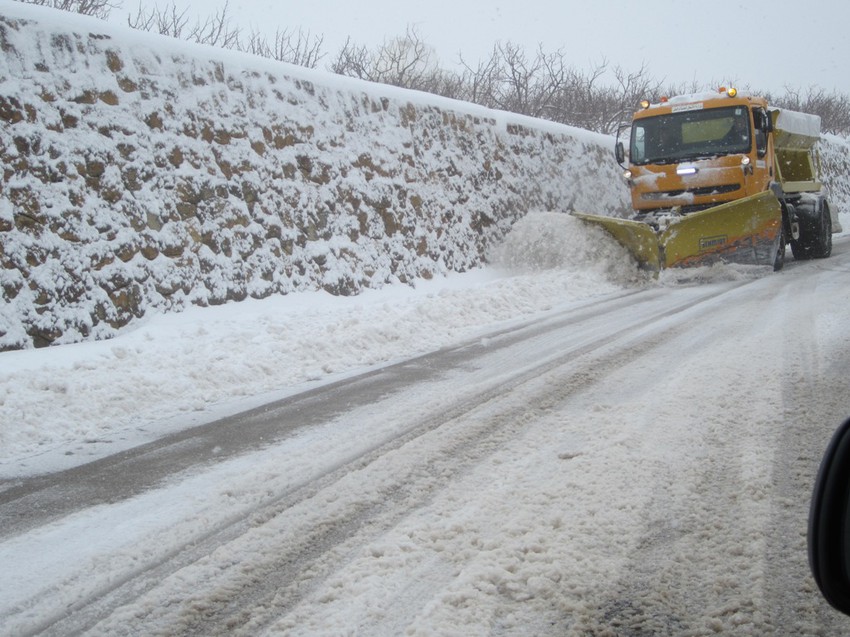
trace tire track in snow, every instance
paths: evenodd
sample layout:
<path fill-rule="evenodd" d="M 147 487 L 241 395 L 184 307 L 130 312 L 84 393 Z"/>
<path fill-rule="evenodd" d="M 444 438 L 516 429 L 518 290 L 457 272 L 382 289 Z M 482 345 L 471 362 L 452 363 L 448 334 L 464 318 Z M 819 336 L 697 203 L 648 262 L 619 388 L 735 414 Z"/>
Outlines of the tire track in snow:
<path fill-rule="evenodd" d="M 704 358 L 726 382 L 708 393 L 683 383 L 680 392 L 704 403 L 704 417 L 694 414 L 692 430 L 676 433 L 704 452 L 693 467 L 673 465 L 656 469 L 669 488 L 657 490 L 647 511 L 641 541 L 612 596 L 569 634 L 616 633 L 636 637 L 655 635 L 752 634 L 845 635 L 848 621 L 821 600 L 807 567 L 806 526 L 811 489 L 823 449 L 848 404 L 847 380 L 850 370 L 850 346 L 846 343 L 832 351 L 833 365 L 827 365 L 815 333 L 826 309 L 809 301 L 825 294 L 812 292 L 820 285 L 835 285 L 837 294 L 847 285 L 838 277 L 828 278 L 817 264 L 800 264 L 773 278 L 769 286 L 754 285 L 745 289 L 750 298 L 738 295 L 736 311 L 708 313 L 699 318 L 708 328 L 703 336 L 718 350 L 712 355 L 704 345 L 694 345 L 688 358 Z M 751 349 L 750 366 L 742 369 L 723 363 L 723 347 Z M 829 267 L 841 271 L 847 260 L 842 258 Z M 679 362 L 682 373 L 687 373 L 687 359 Z M 777 295 L 776 280 L 785 283 Z M 707 407 L 714 403 L 716 415 Z"/>
<path fill-rule="evenodd" d="M 120 607 L 153 592 L 171 577 L 185 577 L 192 568 L 203 568 L 231 543 L 242 541 L 287 511 L 299 506 L 308 506 L 321 493 L 430 434 L 453 428 L 454 436 L 433 459 L 410 466 L 409 472 L 381 489 L 379 497 L 352 502 L 336 519 L 317 520 L 297 544 L 235 576 L 235 583 L 205 599 L 193 598 L 192 607 L 180 632 L 204 634 L 247 625 L 254 631 L 261 615 L 272 619 L 293 606 L 338 566 L 339 559 L 367 538 L 390 526 L 429 498 L 439 486 L 432 478 L 433 467 L 439 466 L 445 481 L 454 479 L 516 433 L 516 425 L 533 419 L 534 409 L 499 410 L 500 400 L 524 384 L 560 368 L 576 365 L 575 371 L 556 400 L 563 401 L 635 355 L 635 349 L 650 348 L 668 336 L 665 331 L 687 329 L 678 315 L 728 292 L 726 288 L 705 290 L 671 308 L 664 301 L 664 291 L 654 290 L 610 301 L 496 334 L 482 342 L 426 356 L 391 367 L 397 388 L 379 392 L 384 398 L 433 374 L 434 370 L 463 369 L 498 350 L 525 346 L 528 341 L 559 337 L 566 328 L 576 337 L 573 345 L 559 351 L 546 344 L 547 355 L 508 372 L 487 387 L 477 389 L 438 414 L 416 420 L 391 439 L 365 451 L 342 466 L 331 467 L 322 478 L 274 497 L 247 515 L 243 512 L 234 518 L 225 518 L 217 528 L 189 544 L 161 552 L 154 560 L 116 578 L 69 609 L 58 610 L 22 633 L 74 634 L 94 627 L 100 619 L 124 617 Z M 628 316 L 620 319 L 622 328 L 614 333 L 601 332 L 593 326 L 599 318 L 628 308 Z M 477 419 L 473 416 L 481 409 L 493 411 L 490 417 Z M 182 622 L 173 616 L 180 604 L 167 608 L 171 621 Z M 594 362 L 575 362 L 592 355 L 601 359 Z M 152 615 L 166 609 L 153 605 Z M 541 405 L 553 398 L 540 396 Z M 303 582 L 293 588 L 286 582 Z M 267 613 L 258 611 L 267 605 Z"/>
<path fill-rule="evenodd" d="M 813 301 L 816 297 L 846 295 L 846 277 L 850 267 L 850 257 L 844 244 L 837 244 L 832 259 L 813 262 L 788 283 L 776 305 L 795 311 L 795 324 L 812 327 L 806 330 L 798 330 L 783 342 L 785 365 L 788 371 L 784 385 L 782 411 L 779 415 L 773 477 L 773 505 L 765 559 L 767 566 L 767 604 L 778 625 L 790 635 L 847 635 L 847 620 L 822 599 L 812 578 L 808 564 L 807 529 L 810 498 L 821 458 L 835 429 L 850 413 L 850 344 L 843 342 L 843 330 L 836 329 L 847 317 L 831 314 L 830 309 Z M 822 350 L 819 343 L 825 341 L 831 344 L 830 350 Z M 832 335 L 824 340 L 824 332 Z"/>

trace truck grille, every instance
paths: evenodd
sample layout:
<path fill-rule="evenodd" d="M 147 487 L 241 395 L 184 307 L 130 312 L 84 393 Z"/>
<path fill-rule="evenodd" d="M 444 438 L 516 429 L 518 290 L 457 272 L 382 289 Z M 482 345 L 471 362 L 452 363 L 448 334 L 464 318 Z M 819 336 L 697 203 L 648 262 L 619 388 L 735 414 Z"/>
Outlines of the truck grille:
<path fill-rule="evenodd" d="M 648 201 L 660 201 L 688 196 L 711 196 L 724 194 L 736 191 L 741 188 L 740 184 L 724 185 L 686 189 L 645 193 L 641 194 L 642 199 Z"/>

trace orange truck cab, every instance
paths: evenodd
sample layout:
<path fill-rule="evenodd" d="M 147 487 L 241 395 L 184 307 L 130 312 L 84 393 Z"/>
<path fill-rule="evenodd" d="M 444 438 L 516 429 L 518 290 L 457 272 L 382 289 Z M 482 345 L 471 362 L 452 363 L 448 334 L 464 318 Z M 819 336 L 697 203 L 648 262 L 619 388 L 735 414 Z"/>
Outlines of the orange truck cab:
<path fill-rule="evenodd" d="M 774 175 L 773 144 L 766 100 L 759 98 L 730 96 L 726 93 L 676 97 L 636 112 L 632 123 L 627 182 L 630 188 L 633 208 L 638 213 L 674 209 L 685 214 L 765 191 Z"/>

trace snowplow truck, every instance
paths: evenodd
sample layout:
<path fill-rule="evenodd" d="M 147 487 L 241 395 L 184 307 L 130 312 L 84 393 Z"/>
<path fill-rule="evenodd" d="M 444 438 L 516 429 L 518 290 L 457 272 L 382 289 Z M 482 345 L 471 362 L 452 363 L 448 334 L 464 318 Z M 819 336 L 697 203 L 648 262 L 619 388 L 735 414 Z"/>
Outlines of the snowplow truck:
<path fill-rule="evenodd" d="M 658 271 L 668 267 L 706 265 L 721 261 L 744 264 L 771 265 L 776 270 L 782 269 L 788 242 L 795 259 L 826 258 L 832 251 L 832 233 L 841 231 L 838 219 L 818 178 L 818 164 L 815 147 L 820 137 L 820 118 L 814 115 L 770 108 L 764 98 L 741 95 L 734 89 L 721 89 L 717 92 L 664 98 L 657 105 L 644 102 L 632 118 L 628 154 L 618 136 L 614 151 L 631 193 L 633 213 L 629 219 L 572 212 L 584 221 L 602 226 L 632 254 L 642 268 Z"/>

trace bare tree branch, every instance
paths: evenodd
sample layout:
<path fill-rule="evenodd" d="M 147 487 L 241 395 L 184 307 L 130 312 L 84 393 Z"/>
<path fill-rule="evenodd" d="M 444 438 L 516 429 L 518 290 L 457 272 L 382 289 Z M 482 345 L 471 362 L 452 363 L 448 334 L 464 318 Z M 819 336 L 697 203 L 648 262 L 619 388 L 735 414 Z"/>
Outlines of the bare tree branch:
<path fill-rule="evenodd" d="M 117 9 L 121 7 L 121 0 L 18 0 L 26 3 L 48 7 L 74 13 L 91 16 L 105 20 L 109 18 L 110 13 L 112 9 Z"/>

